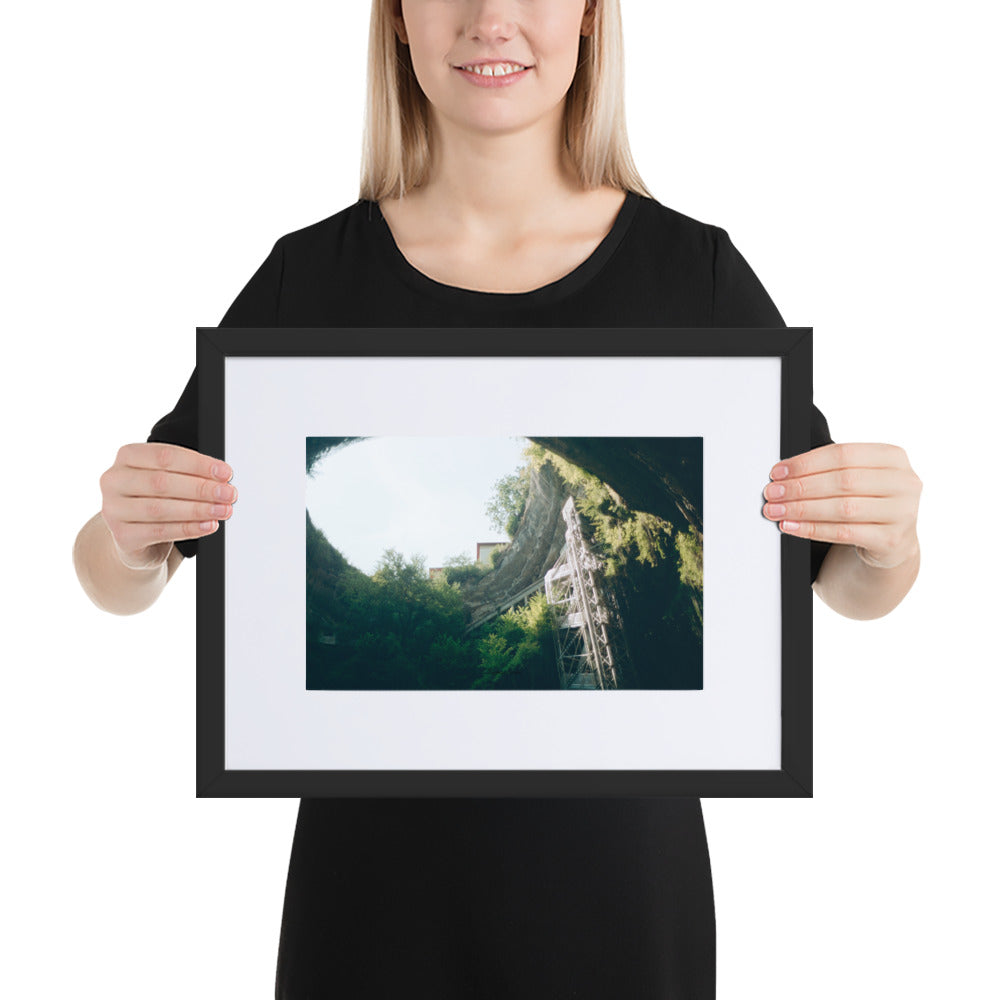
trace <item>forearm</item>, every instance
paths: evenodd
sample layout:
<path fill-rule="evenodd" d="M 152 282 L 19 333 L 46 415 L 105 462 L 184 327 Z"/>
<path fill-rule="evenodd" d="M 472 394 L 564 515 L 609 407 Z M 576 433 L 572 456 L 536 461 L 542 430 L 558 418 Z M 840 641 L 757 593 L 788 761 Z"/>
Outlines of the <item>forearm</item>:
<path fill-rule="evenodd" d="M 813 587 L 816 594 L 829 606 L 843 616 L 858 620 L 872 620 L 886 615 L 898 605 L 910 590 L 918 574 L 920 561 L 919 543 L 911 556 L 898 566 L 891 569 L 873 568 L 862 561 L 853 545 L 835 544 L 825 557 Z"/>
<path fill-rule="evenodd" d="M 132 569 L 124 565 L 119 557 L 110 532 L 102 516 L 99 512 L 83 526 L 76 539 L 73 550 L 74 567 L 81 585 L 93 603 L 102 610 L 119 615 L 132 615 L 145 610 L 155 602 L 182 558 L 174 547 L 164 562 L 150 569 Z"/>

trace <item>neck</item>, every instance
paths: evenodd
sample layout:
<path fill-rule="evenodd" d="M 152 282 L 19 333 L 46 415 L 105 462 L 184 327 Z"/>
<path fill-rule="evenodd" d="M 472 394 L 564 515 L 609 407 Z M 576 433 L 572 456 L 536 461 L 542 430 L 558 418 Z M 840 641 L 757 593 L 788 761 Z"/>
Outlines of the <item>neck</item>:
<path fill-rule="evenodd" d="M 474 235 L 479 231 L 492 240 L 505 231 L 516 232 L 538 222 L 539 214 L 551 215 L 554 205 L 567 201 L 582 190 L 562 145 L 561 106 L 556 120 L 540 120 L 528 128 L 509 133 L 488 135 L 451 128 L 441 128 L 434 122 L 430 178 L 419 190 L 419 197 L 425 204 L 434 206 L 438 216 Z"/>

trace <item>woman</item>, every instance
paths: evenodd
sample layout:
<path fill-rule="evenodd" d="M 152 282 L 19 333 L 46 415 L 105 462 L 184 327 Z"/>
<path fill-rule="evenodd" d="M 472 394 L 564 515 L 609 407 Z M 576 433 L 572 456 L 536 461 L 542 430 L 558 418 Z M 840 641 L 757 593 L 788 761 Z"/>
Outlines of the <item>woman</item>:
<path fill-rule="evenodd" d="M 282 237 L 226 313 L 221 326 L 781 326 L 781 316 L 725 231 L 671 211 L 649 196 L 632 163 L 624 132 L 619 0 L 374 0 L 372 11 L 365 160 L 359 201 L 328 219 Z M 709 862 L 699 802 L 695 799 L 459 800 L 302 800 L 291 858 L 278 959 L 276 997 L 658 997 L 709 998 L 715 993 L 714 916 Z M 920 486 L 902 450 L 886 444 L 833 445 L 823 415 L 813 410 L 811 451 L 760 471 L 770 517 L 785 531 L 813 540 L 813 588 L 836 611 L 856 619 L 884 615 L 906 595 L 920 564 L 915 524 Z M 149 606 L 200 538 L 233 514 L 235 469 L 197 451 L 197 372 L 172 411 L 155 424 L 147 443 L 125 445 L 101 479 L 103 509 L 80 531 L 74 555 L 80 580 L 96 604 L 116 613 L 135 613 Z"/>

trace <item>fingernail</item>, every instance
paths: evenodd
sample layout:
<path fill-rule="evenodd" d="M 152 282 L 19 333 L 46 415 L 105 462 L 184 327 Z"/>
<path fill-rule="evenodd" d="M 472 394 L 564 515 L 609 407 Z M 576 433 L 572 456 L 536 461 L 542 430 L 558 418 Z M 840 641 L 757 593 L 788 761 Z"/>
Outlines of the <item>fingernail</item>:
<path fill-rule="evenodd" d="M 776 465 L 771 472 L 771 477 L 773 480 L 780 479 L 787 477 L 789 472 L 787 465 Z"/>
<path fill-rule="evenodd" d="M 786 520 L 781 523 L 782 530 L 789 531 L 797 531 L 800 527 L 800 523 L 796 521 Z"/>
<path fill-rule="evenodd" d="M 765 512 L 770 516 L 779 517 L 783 515 L 786 511 L 785 505 L 781 504 L 765 504 Z"/>
<path fill-rule="evenodd" d="M 785 495 L 786 489 L 784 485 L 779 483 L 767 485 L 764 491 L 764 495 L 769 499 L 780 499 Z"/>
<path fill-rule="evenodd" d="M 215 525 L 215 521 L 202 521 L 200 525 L 201 530 L 208 532 L 214 530 Z"/>
<path fill-rule="evenodd" d="M 232 478 L 232 470 L 224 463 L 217 463 L 212 466 L 212 477 L 226 481 Z"/>

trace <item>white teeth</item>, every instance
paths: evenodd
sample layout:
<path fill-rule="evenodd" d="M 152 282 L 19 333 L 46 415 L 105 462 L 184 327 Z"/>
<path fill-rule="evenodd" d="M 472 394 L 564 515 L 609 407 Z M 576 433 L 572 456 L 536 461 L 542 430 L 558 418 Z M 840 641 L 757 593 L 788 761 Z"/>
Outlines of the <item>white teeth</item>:
<path fill-rule="evenodd" d="M 522 70 L 526 67 L 518 64 L 485 64 L 487 65 L 468 66 L 464 66 L 460 68 L 482 75 L 489 76 L 498 76 L 507 75 L 508 73 Z"/>

